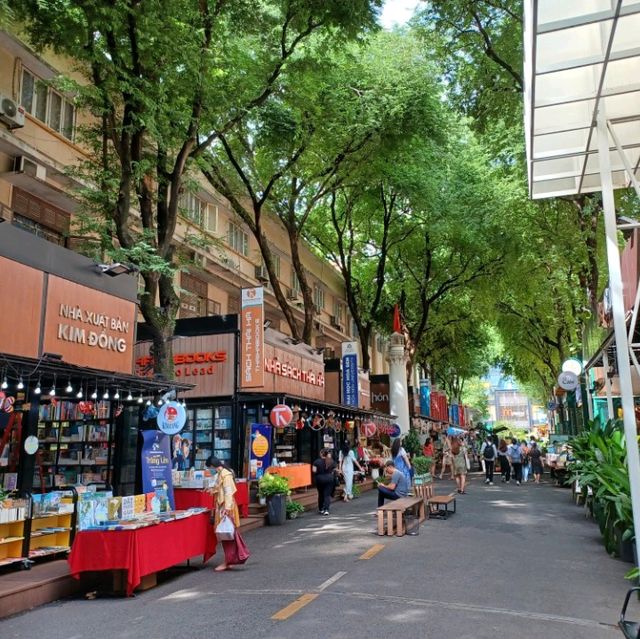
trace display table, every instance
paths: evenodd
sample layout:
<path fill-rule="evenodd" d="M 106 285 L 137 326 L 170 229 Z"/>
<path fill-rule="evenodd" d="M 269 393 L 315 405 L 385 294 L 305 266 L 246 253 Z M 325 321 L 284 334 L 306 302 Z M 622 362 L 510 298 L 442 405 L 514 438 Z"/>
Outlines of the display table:
<path fill-rule="evenodd" d="M 82 572 L 123 570 L 127 572 L 126 583 L 126 595 L 131 596 L 143 577 L 171 567 L 201 554 L 205 563 L 215 554 L 217 540 L 210 519 L 209 513 L 203 513 L 183 519 L 170 521 L 134 530 L 104 531 L 93 530 L 81 531 L 76 534 L 68 560 L 71 574 L 75 578 L 79 579 Z"/>
<path fill-rule="evenodd" d="M 276 474 L 289 479 L 289 488 L 292 489 L 307 487 L 311 485 L 311 464 L 297 463 L 295 464 L 289 464 L 283 467 L 277 466 L 269 467 L 265 472 L 272 474 Z"/>
<path fill-rule="evenodd" d="M 174 487 L 175 510 L 184 510 L 195 507 L 202 507 L 210 509 L 214 507 L 215 501 L 214 497 L 207 489 L 185 488 L 178 486 Z M 236 481 L 237 491 L 235 495 L 235 499 L 239 509 L 241 517 L 246 518 L 249 513 L 249 497 L 248 482 L 244 481 Z"/>

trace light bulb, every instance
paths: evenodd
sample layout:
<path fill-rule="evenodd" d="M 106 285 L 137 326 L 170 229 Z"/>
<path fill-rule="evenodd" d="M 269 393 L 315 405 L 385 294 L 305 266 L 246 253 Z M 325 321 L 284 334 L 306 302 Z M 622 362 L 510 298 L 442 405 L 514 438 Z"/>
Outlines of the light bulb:
<path fill-rule="evenodd" d="M 52 387 L 49 392 L 50 397 L 51 396 L 55 396 L 56 392 L 55 387 Z"/>
<path fill-rule="evenodd" d="M 159 405 L 157 406 L 161 406 L 164 403 L 162 399 L 159 399 L 157 403 Z"/>
<path fill-rule="evenodd" d="M 41 392 L 40 379 L 39 379 L 36 386 L 34 390 L 34 394 L 39 395 Z"/>
<path fill-rule="evenodd" d="M 130 391 L 129 392 L 126 398 L 127 401 L 132 401 L 133 399 L 133 397 Z"/>
<path fill-rule="evenodd" d="M 71 393 L 73 392 L 73 388 L 71 384 L 70 380 L 69 380 L 67 385 L 65 389 L 66 394 L 67 393 Z"/>
<path fill-rule="evenodd" d="M 103 399 L 109 399 L 109 394 L 108 390 L 105 390 L 104 394 L 103 395 Z"/>
<path fill-rule="evenodd" d="M 4 390 L 8 388 L 8 382 L 6 376 L 3 380 L 2 385 L 1 383 L 0 388 L 2 388 Z"/>
<path fill-rule="evenodd" d="M 83 395 L 82 389 L 81 391 L 80 389 L 77 394 L 76 393 L 76 397 L 79 399 L 82 399 Z"/>
<path fill-rule="evenodd" d="M 119 391 L 117 388 L 116 392 L 113 397 L 116 400 L 120 399 L 120 396 Z"/>
<path fill-rule="evenodd" d="M 20 378 L 18 383 L 17 385 L 17 389 L 19 390 L 23 390 L 24 388 L 24 384 L 22 378 Z"/>
<path fill-rule="evenodd" d="M 146 402 L 146 406 L 150 406 L 151 404 L 151 400 L 148 399 Z"/>
<path fill-rule="evenodd" d="M 142 394 L 138 397 L 137 402 L 138 404 L 142 404 L 143 400 Z"/>
<path fill-rule="evenodd" d="M 97 389 L 95 390 L 94 391 L 91 396 L 92 399 L 97 399 L 98 396 Z"/>

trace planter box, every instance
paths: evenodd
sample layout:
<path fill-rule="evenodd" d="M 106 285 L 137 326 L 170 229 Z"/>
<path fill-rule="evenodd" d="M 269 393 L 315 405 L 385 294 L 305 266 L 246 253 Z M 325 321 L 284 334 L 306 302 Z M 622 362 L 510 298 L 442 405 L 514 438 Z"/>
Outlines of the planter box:
<path fill-rule="evenodd" d="M 430 472 L 425 474 L 421 475 L 415 475 L 414 478 L 414 485 L 419 486 L 426 484 L 431 483 L 432 479 Z"/>
<path fill-rule="evenodd" d="M 286 502 L 287 498 L 286 495 L 274 495 L 267 498 L 267 506 L 268 524 L 272 526 L 275 525 L 283 525 L 286 520 Z"/>

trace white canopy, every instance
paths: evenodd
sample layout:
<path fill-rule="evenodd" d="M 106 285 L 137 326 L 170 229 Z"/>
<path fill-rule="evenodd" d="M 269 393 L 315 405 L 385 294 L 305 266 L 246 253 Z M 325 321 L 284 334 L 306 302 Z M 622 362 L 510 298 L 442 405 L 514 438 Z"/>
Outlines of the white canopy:
<path fill-rule="evenodd" d="M 617 139 L 635 175 L 639 177 L 640 157 L 640 2 L 631 0 L 525 0 L 525 123 L 530 195 L 533 199 L 598 191 L 602 188 L 600 172 L 596 126 L 596 109 L 602 109 L 608 121 L 611 141 L 610 157 L 613 188 L 630 186 L 623 159 L 614 146 Z"/>

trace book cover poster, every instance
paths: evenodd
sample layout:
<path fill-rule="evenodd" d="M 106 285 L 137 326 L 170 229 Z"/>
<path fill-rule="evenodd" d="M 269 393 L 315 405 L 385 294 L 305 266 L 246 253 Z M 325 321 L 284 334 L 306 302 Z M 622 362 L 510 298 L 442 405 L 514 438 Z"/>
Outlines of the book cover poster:
<path fill-rule="evenodd" d="M 115 520 L 119 520 L 122 516 L 122 497 L 113 497 L 108 500 L 108 519 L 112 521 Z"/>
<path fill-rule="evenodd" d="M 134 518 L 135 512 L 135 501 L 134 496 L 125 496 L 121 498 L 121 518 L 126 520 Z"/>
<path fill-rule="evenodd" d="M 170 508 L 175 510 L 172 476 L 172 465 L 170 445 L 170 437 L 162 432 L 155 430 L 142 431 L 143 443 L 141 454 L 142 462 L 142 485 L 144 493 L 155 492 L 157 488 L 166 490 Z"/>
<path fill-rule="evenodd" d="M 89 529 L 95 526 L 94 511 L 95 502 L 91 499 L 81 499 L 78 504 L 78 528 L 81 530 Z"/>
<path fill-rule="evenodd" d="M 134 511 L 135 515 L 144 513 L 146 510 L 146 496 L 143 494 L 135 494 L 134 497 Z"/>

